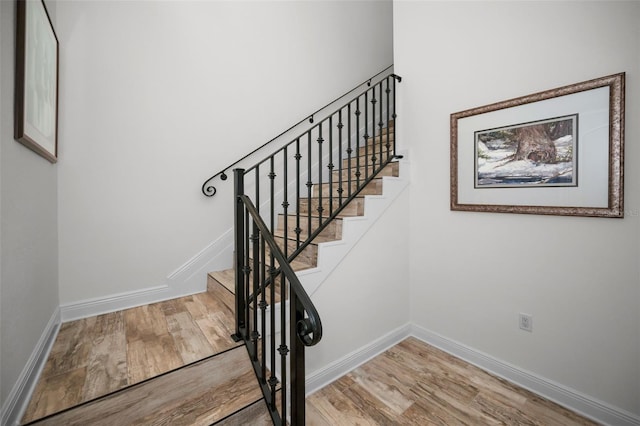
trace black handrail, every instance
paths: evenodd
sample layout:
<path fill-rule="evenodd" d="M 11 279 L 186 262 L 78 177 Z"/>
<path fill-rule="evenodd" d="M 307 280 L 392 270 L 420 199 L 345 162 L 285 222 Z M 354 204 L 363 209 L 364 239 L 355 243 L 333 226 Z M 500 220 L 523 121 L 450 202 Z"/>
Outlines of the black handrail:
<path fill-rule="evenodd" d="M 360 107 L 359 100 L 364 94 L 364 102 L 362 106 L 364 110 L 365 133 L 361 137 L 367 141 L 370 137 L 374 140 L 376 139 L 375 124 L 372 128 L 372 135 L 368 134 L 367 126 L 369 111 L 366 104 L 371 103 L 373 106 L 372 119 L 376 121 L 375 112 L 375 105 L 378 101 L 375 98 L 375 85 L 372 99 L 368 99 L 370 89 L 349 100 L 349 102 L 331 113 L 325 118 L 310 129 L 299 135 L 289 143 L 278 149 L 270 155 L 262 160 L 246 169 L 244 173 L 246 175 L 255 170 L 256 174 L 256 190 L 259 186 L 259 169 L 261 165 L 267 162 L 273 163 L 274 157 L 278 155 L 286 152 L 288 148 L 294 144 L 299 144 L 300 139 L 307 135 L 309 146 L 309 153 L 311 149 L 311 134 L 316 128 L 319 134 L 318 139 L 319 152 L 318 157 L 319 164 L 318 169 L 322 169 L 322 145 L 324 141 L 322 134 L 323 124 L 327 123 L 330 130 L 332 126 L 331 120 L 333 116 L 342 112 L 346 106 L 356 105 L 356 149 L 364 148 L 364 159 L 361 160 L 360 155 L 356 155 L 355 175 L 357 187 L 354 191 L 351 191 L 352 178 L 351 173 L 348 173 L 347 184 L 349 188 L 349 194 L 345 197 L 342 195 L 343 191 L 339 189 L 339 202 L 338 206 L 334 211 L 333 202 L 330 191 L 329 204 L 329 216 L 325 219 L 323 218 L 319 227 L 312 231 L 309 224 L 309 233 L 305 239 L 300 239 L 298 235 L 296 250 L 287 256 L 289 262 L 296 258 L 324 229 L 330 222 L 340 214 L 349 202 L 356 198 L 365 186 L 374 179 L 376 174 L 388 164 L 395 160 L 402 158 L 402 156 L 396 154 L 394 144 L 393 153 L 389 152 L 389 139 L 387 139 L 387 146 L 386 159 L 381 158 L 384 156 L 382 141 L 382 125 L 384 121 L 383 113 L 383 109 L 379 107 L 380 121 L 378 124 L 380 130 L 378 138 L 381 141 L 378 152 L 374 143 L 373 152 L 369 153 L 369 146 L 366 142 L 363 148 L 359 143 L 359 111 Z M 388 99 L 386 110 L 386 123 L 396 119 L 395 103 L 395 82 L 401 82 L 402 78 L 396 74 L 392 73 L 386 77 L 393 79 L 394 85 L 393 93 L 394 97 L 392 104 L 393 110 L 392 114 Z M 322 180 L 320 178 L 319 187 L 318 213 L 322 216 L 324 210 L 322 206 Z M 311 209 L 310 204 L 312 199 L 311 194 L 311 181 L 309 180 L 306 184 L 308 188 L 308 194 L 309 212 Z M 332 174 L 329 174 L 329 181 L 325 183 L 331 188 L 333 185 L 332 178 Z M 339 173 L 339 188 L 343 187 L 342 173 Z M 351 159 L 350 153 L 351 146 L 346 150 L 349 155 L 347 159 L 350 163 Z M 308 155 L 309 164 L 307 169 L 311 170 L 311 155 Z M 285 211 L 288 206 L 288 202 L 286 202 L 286 184 L 285 186 Z M 274 229 L 273 221 L 274 211 L 271 212 L 272 228 Z M 334 166 L 331 161 L 327 167 L 333 170 Z M 341 121 L 338 125 L 341 130 L 344 125 Z M 259 192 L 257 189 L 256 194 L 256 199 L 259 200 Z M 298 154 L 297 168 L 299 165 L 299 159 L 302 157 Z M 395 128 L 394 126 L 393 138 L 395 141 Z M 273 170 L 270 177 L 273 183 Z M 274 204 L 272 199 L 270 204 L 273 208 Z M 379 97 L 381 95 L 382 87 L 380 87 Z M 338 134 L 342 138 L 342 130 Z M 310 224 L 311 217 L 309 215 L 308 220 Z M 351 133 L 347 134 L 351 139 Z M 331 147 L 328 154 L 331 155 Z M 380 155 L 376 158 L 376 152 Z M 351 165 L 347 168 L 351 171 Z M 298 223 L 297 227 L 299 230 L 300 226 Z M 338 153 L 342 154 L 341 149 Z M 266 285 L 270 284 L 267 280 Z M 364 160 L 364 164 L 360 163 Z M 379 84 L 382 84 L 383 79 Z M 299 215 L 297 217 L 299 221 Z"/>
<path fill-rule="evenodd" d="M 234 166 L 245 160 L 272 143 L 307 120 L 312 124 L 314 123 L 314 117 L 322 111 L 339 100 L 353 92 L 365 84 L 369 86 L 374 79 L 394 66 L 392 64 L 376 74 L 335 99 L 299 121 L 286 130 L 282 132 L 270 140 L 255 149 L 241 158 L 232 163 L 203 182 L 202 191 L 205 196 L 212 197 L 216 194 L 217 190 L 215 186 L 208 184 L 219 175 L 222 182 L 228 179 L 226 172 Z"/>
<path fill-rule="evenodd" d="M 314 346 L 322 339 L 322 326 L 320 317 L 316 308 L 287 260 L 260 215 L 258 211 L 248 196 L 241 194 L 238 198 L 244 204 L 247 211 L 255 222 L 265 242 L 269 247 L 276 261 L 281 265 L 279 271 L 284 274 L 285 278 L 289 281 L 290 291 L 298 297 L 307 315 L 304 319 L 296 323 L 296 331 L 297 337 L 301 339 L 305 346 Z M 309 337 L 312 333 L 313 337 Z"/>
<path fill-rule="evenodd" d="M 392 73 L 380 79 L 307 130 L 248 169 L 234 168 L 235 212 L 234 226 L 235 244 L 236 330 L 234 338 L 245 343 L 274 424 L 305 425 L 305 347 L 317 344 L 322 337 L 322 325 L 317 311 L 290 264 L 297 257 L 313 261 L 314 250 L 304 251 L 338 215 L 346 213 L 345 209 L 383 169 L 402 156 L 397 155 L 395 139 L 396 103 L 396 84 L 402 78 Z M 276 219 L 280 213 L 282 220 Z"/>
<path fill-rule="evenodd" d="M 305 346 L 313 346 L 322 339 L 322 325 L 320 317 L 315 307 L 250 198 L 243 194 L 243 181 L 244 169 L 234 169 L 236 189 L 235 221 L 236 257 L 236 332 L 233 337 L 237 341 L 244 341 L 257 378 L 269 409 L 274 424 L 279 426 L 287 423 L 287 388 L 290 387 L 290 425 L 305 425 Z M 259 286 L 260 275 L 265 276 L 265 245 L 269 247 L 271 267 L 269 273 L 270 279 L 274 279 L 274 261 L 279 262 L 281 274 L 281 309 L 280 326 L 281 341 L 277 349 L 281 358 L 280 369 L 281 380 L 277 380 L 276 349 L 275 285 L 269 288 L 270 301 L 273 305 L 270 314 L 270 332 L 271 336 L 269 348 L 266 344 L 267 303 L 265 286 Z M 255 298 L 253 302 L 249 302 L 250 273 L 253 273 L 253 295 L 260 293 L 260 302 Z M 271 362 L 270 371 L 267 371 L 267 348 L 270 352 Z M 285 299 L 289 301 L 289 317 L 287 322 Z M 286 336 L 287 323 L 290 324 L 288 342 Z M 249 257 L 250 245 L 253 251 L 253 259 Z M 287 354 L 290 354 L 290 362 L 287 366 Z M 278 391 L 280 396 L 280 406 L 278 411 Z M 262 274 L 258 260 L 262 260 Z M 287 381 L 287 371 L 291 373 Z M 259 320 L 257 310 L 261 311 Z M 280 390 L 276 387 L 280 382 Z"/>

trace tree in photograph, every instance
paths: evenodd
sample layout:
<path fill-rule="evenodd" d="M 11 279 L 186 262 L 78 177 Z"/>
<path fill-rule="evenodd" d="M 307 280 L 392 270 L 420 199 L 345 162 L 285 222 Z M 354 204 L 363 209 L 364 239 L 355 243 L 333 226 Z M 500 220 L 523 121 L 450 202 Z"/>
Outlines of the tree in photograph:
<path fill-rule="evenodd" d="M 513 156 L 512 160 L 516 161 L 521 160 L 529 160 L 540 163 L 552 163 L 556 162 L 556 147 L 544 125 L 534 125 L 518 128 L 515 132 L 515 139 L 517 144 L 517 148 Z"/>

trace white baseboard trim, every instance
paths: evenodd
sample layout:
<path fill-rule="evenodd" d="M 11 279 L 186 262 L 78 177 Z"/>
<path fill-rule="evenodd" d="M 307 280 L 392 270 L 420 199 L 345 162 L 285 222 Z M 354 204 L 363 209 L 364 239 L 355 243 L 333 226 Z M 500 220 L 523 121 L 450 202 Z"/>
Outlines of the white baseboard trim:
<path fill-rule="evenodd" d="M 169 275 L 163 285 L 112 295 L 105 297 L 86 300 L 60 306 L 62 322 L 65 322 L 135 307 L 199 293 L 206 291 L 207 281 L 207 274 L 212 271 L 225 269 L 230 267 L 232 263 L 233 243 L 233 233 L 230 229 Z"/>
<path fill-rule="evenodd" d="M 0 424 L 8 426 L 17 426 L 24 413 L 42 370 L 43 369 L 56 337 L 61 323 L 61 316 L 60 309 L 56 308 L 27 362 L 2 407 L 2 412 Z"/>
<path fill-rule="evenodd" d="M 348 354 L 342 358 L 331 363 L 325 367 L 307 376 L 305 381 L 305 385 L 307 396 L 338 379 L 383 352 L 392 347 L 406 338 L 410 336 L 411 324 L 406 324 L 390 332 L 367 345 Z"/>
<path fill-rule="evenodd" d="M 168 286 L 157 286 L 159 287 L 150 288 L 117 294 L 106 297 L 86 300 L 70 304 L 61 305 L 62 322 L 66 322 L 117 311 L 147 304 L 153 303 L 172 298 L 170 290 Z"/>
<path fill-rule="evenodd" d="M 433 332 L 412 324 L 410 332 L 411 335 L 454 356 L 472 364 L 488 372 L 504 379 L 593 420 L 606 425 L 627 426 L 640 426 L 640 416 L 615 407 L 548 379 L 522 369 Z"/>

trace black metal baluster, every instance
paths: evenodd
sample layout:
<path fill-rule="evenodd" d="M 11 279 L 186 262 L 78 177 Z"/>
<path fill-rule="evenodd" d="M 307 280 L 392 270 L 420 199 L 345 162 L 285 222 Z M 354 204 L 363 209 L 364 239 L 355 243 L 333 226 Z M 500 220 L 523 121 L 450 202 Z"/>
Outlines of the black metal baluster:
<path fill-rule="evenodd" d="M 331 216 L 333 212 L 333 170 L 334 166 L 333 161 L 333 116 L 330 116 L 328 121 L 329 137 L 329 162 L 327 166 L 329 173 L 328 172 L 329 198 L 329 216 Z"/>
<path fill-rule="evenodd" d="M 250 253 L 249 249 L 250 245 L 250 231 L 251 229 L 249 225 L 250 215 L 245 211 L 245 227 L 244 244 L 245 248 L 244 271 L 243 280 L 244 278 L 244 290 L 245 306 L 244 310 L 245 316 L 245 323 L 247 325 L 245 341 L 249 348 L 249 352 L 252 356 L 251 334 L 255 326 L 256 325 L 251 323 L 251 312 L 250 305 L 251 301 L 250 288 L 250 275 L 251 271 L 250 260 Z"/>
<path fill-rule="evenodd" d="M 396 154 L 397 147 L 396 130 L 396 120 L 397 116 L 396 105 L 396 80 L 395 75 L 392 81 L 393 81 L 393 111 L 392 118 L 394 122 L 393 133 L 394 137 L 393 150 L 394 157 Z"/>
<path fill-rule="evenodd" d="M 262 338 L 262 344 L 263 348 L 262 355 L 262 368 L 261 370 L 262 378 L 266 380 L 266 371 L 264 363 L 264 358 L 265 354 L 264 347 L 265 343 L 264 320 L 266 305 L 264 294 L 266 282 L 266 276 L 264 272 L 264 262 L 265 254 L 264 239 L 261 235 L 262 244 L 259 245 L 259 251 L 257 256 L 255 246 L 253 251 L 254 261 L 253 274 L 254 272 L 254 283 L 258 278 L 259 286 L 257 289 L 254 284 L 253 300 L 255 301 L 256 307 L 260 306 L 263 323 Z M 255 204 L 258 211 L 260 210 L 260 162 L 255 167 L 255 174 L 254 178 L 255 182 Z M 255 313 L 254 314 L 255 328 L 254 331 L 256 339 L 260 337 L 257 333 L 257 318 L 255 314 L 257 314 L 257 309 L 254 309 Z M 261 291 L 261 301 L 259 305 L 256 303 L 258 299 L 258 291 Z M 257 359 L 258 346 L 256 341 L 255 350 L 255 358 Z M 254 232 L 256 232 L 257 228 L 254 220 Z"/>
<path fill-rule="evenodd" d="M 379 134 L 380 141 L 379 142 L 379 164 L 380 170 L 384 164 L 383 157 L 383 124 L 384 126 L 383 117 L 383 93 L 382 88 L 383 90 L 382 80 L 379 83 L 379 89 L 378 94 L 380 102 L 379 109 L 379 118 L 378 122 Z"/>
<path fill-rule="evenodd" d="M 376 105 L 377 101 L 376 94 L 376 88 L 375 84 L 372 88 L 372 97 L 371 101 L 372 109 L 372 123 L 371 121 L 372 129 L 372 134 L 371 138 L 372 142 L 372 148 L 371 169 L 371 174 L 375 174 L 376 170 L 377 157 L 376 154 Z"/>
<path fill-rule="evenodd" d="M 272 235 L 276 234 L 275 233 L 274 214 L 275 216 L 275 180 L 276 174 L 274 170 L 274 156 L 270 156 L 270 171 L 268 175 L 270 182 L 270 230 Z"/>
<path fill-rule="evenodd" d="M 275 321 L 273 320 L 275 317 L 275 311 L 273 306 L 275 299 L 273 296 L 275 287 L 274 283 L 276 278 L 275 271 L 276 273 L 275 261 L 272 247 L 269 248 L 270 254 L 269 283 L 272 304 L 271 313 L 272 320 L 271 323 L 271 336 L 270 341 L 272 365 L 270 378 L 269 381 L 272 399 L 272 404 L 273 410 L 277 410 L 275 402 L 276 387 L 278 382 L 276 377 L 275 362 L 276 357 L 275 352 L 276 347 L 275 342 L 276 338 Z M 273 157 L 270 157 L 270 172 L 267 176 L 270 178 L 271 208 L 273 212 L 273 196 L 274 190 L 273 184 L 275 175 L 273 169 L 274 166 L 273 161 Z M 273 226 L 270 227 L 273 231 Z"/>
<path fill-rule="evenodd" d="M 285 216 L 286 217 L 289 204 L 288 201 L 287 156 L 287 147 L 284 147 L 283 170 L 283 185 L 284 183 L 283 196 L 284 200 L 282 204 Z M 281 272 L 281 311 L 286 312 L 286 282 L 285 275 Z M 284 231 L 283 254 L 286 259 L 288 256 L 288 233 L 287 226 L 285 223 Z M 285 406 L 283 403 L 281 417 L 286 420 L 286 405 Z M 283 320 L 281 327 L 281 334 L 286 334 L 286 324 Z M 283 388 L 286 377 L 284 373 L 286 362 L 282 365 L 283 371 Z M 284 360 L 286 361 L 286 355 Z"/>
<path fill-rule="evenodd" d="M 355 113 L 356 117 L 356 170 L 355 174 L 356 178 L 356 186 L 359 187 L 360 183 L 360 178 L 361 174 L 360 169 L 360 117 L 361 113 L 360 108 L 360 96 L 358 96 L 356 100 L 356 109 Z"/>
<path fill-rule="evenodd" d="M 249 346 L 253 349 L 251 355 L 254 361 L 258 361 L 258 341 L 259 335 L 257 330 L 258 320 L 257 316 L 258 312 L 257 306 L 258 294 L 260 288 L 259 263 L 259 249 L 258 245 L 259 239 L 259 231 L 256 222 L 252 218 L 252 233 L 251 238 L 252 248 L 253 264 L 251 270 L 253 273 L 253 280 L 251 280 L 253 285 L 253 294 L 248 297 L 249 306 L 253 302 L 254 308 L 252 311 L 253 315 L 253 319 L 250 338 L 252 343 Z M 255 168 L 255 174 L 254 178 L 255 182 L 255 201 L 256 207 L 259 211 L 260 201 L 260 177 L 259 173 L 260 169 L 259 163 Z M 251 311 L 248 305 L 247 309 Z"/>
<path fill-rule="evenodd" d="M 266 298 L 267 287 L 266 286 L 268 281 L 266 272 L 265 243 L 264 235 L 261 233 L 260 256 L 260 269 L 262 280 L 262 287 L 260 304 L 261 316 L 261 337 L 262 335 L 261 344 L 261 377 L 267 382 L 266 363 L 266 339 L 266 310 L 269 304 L 267 303 Z"/>
<path fill-rule="evenodd" d="M 244 238 L 245 208 L 240 198 L 244 193 L 244 169 L 234 169 L 234 187 L 235 203 L 234 226 L 235 232 L 234 236 L 235 252 L 235 295 L 236 331 L 232 337 L 234 341 L 244 340 L 246 327 L 244 311 L 245 304 L 243 282 L 244 284 Z"/>
<path fill-rule="evenodd" d="M 343 205 L 342 204 L 343 186 L 343 159 L 342 152 L 343 154 L 342 135 L 343 124 L 342 117 L 342 107 L 338 113 L 338 126 L 337 124 L 338 132 L 338 157 L 338 178 L 339 180 L 337 192 L 338 196 L 339 206 Z"/>
<path fill-rule="evenodd" d="M 291 425 L 305 425 L 305 348 L 298 338 L 297 333 L 297 324 L 304 319 L 304 307 L 295 293 L 291 291 L 290 310 L 290 329 L 291 351 L 291 405 L 292 409 L 291 416 Z"/>
<path fill-rule="evenodd" d="M 284 216 L 284 226 L 283 230 L 284 240 L 284 249 L 283 251 L 286 259 L 288 256 L 288 206 L 289 208 L 288 196 L 288 150 L 286 145 L 283 150 L 283 200 L 282 204 Z"/>
<path fill-rule="evenodd" d="M 390 136 L 390 93 L 391 91 L 389 81 L 389 77 L 386 77 L 386 107 L 386 148 L 387 160 L 390 156 L 390 143 L 391 145 Z"/>
<path fill-rule="evenodd" d="M 251 237 L 252 247 L 253 265 L 252 269 L 253 277 L 253 301 L 254 309 L 252 310 L 253 314 L 252 330 L 251 335 L 252 357 L 253 361 L 258 361 L 258 344 L 259 334 L 257 329 L 258 325 L 258 307 L 257 302 L 260 285 L 259 266 L 259 248 L 258 246 L 260 238 L 258 226 L 254 219 L 252 219 L 252 232 Z"/>
<path fill-rule="evenodd" d="M 347 168 L 347 172 L 348 196 L 351 196 L 352 192 L 352 153 L 353 153 L 351 136 L 352 130 L 351 101 L 347 107 L 347 123 L 348 121 L 347 130 L 348 143 L 347 153 L 348 157 L 347 161 L 348 165 Z"/>
<path fill-rule="evenodd" d="M 322 173 L 322 147 L 324 140 L 322 136 L 322 127 L 323 123 L 321 122 L 318 126 L 319 131 L 319 135 L 317 139 L 318 147 L 318 182 L 317 184 L 318 188 L 317 192 L 318 202 L 317 200 L 318 205 L 317 210 L 319 217 L 319 225 L 321 226 L 323 222 L 323 217 L 322 196 L 322 188 L 323 184 Z"/>
<path fill-rule="evenodd" d="M 276 271 L 273 250 L 270 249 L 270 266 L 269 270 L 270 282 L 270 300 L 271 304 L 270 317 L 270 378 L 268 383 L 270 387 L 271 399 L 270 404 L 271 410 L 277 410 L 276 401 L 276 390 L 278 382 L 276 375 L 276 366 L 277 362 L 276 349 L 276 316 L 275 307 L 276 293 L 275 289 Z"/>
<path fill-rule="evenodd" d="M 287 346 L 286 319 L 287 315 L 286 302 L 287 299 L 286 294 L 287 287 L 284 275 L 282 273 L 281 284 L 281 294 L 280 298 L 281 308 L 280 310 L 281 314 L 280 318 L 281 324 L 281 343 L 278 349 L 281 361 L 281 390 L 280 388 L 281 396 L 281 416 L 283 420 L 286 419 L 287 396 L 287 356 L 289 352 L 289 348 Z M 290 324 L 290 327 L 295 327 L 295 324 Z"/>
<path fill-rule="evenodd" d="M 275 179 L 276 175 L 274 169 L 275 165 L 273 155 L 270 158 L 270 171 L 268 175 L 270 182 L 270 227 L 271 233 L 273 236 L 275 229 L 274 225 L 275 203 L 274 199 L 275 197 Z M 275 271 L 276 271 L 275 264 L 273 260 L 273 254 L 271 258 L 272 260 L 272 267 L 270 285 L 271 288 L 275 288 L 275 278 L 276 280 Z M 275 347 L 275 329 L 272 328 L 272 338 L 274 349 Z M 275 369 L 272 373 L 272 377 L 274 377 L 275 371 Z M 274 400 L 274 407 L 275 405 L 275 398 Z M 272 302 L 276 299 L 272 299 Z M 273 307 L 271 311 L 274 311 Z"/>
<path fill-rule="evenodd" d="M 369 159 L 368 146 L 368 137 L 369 139 L 368 130 L 368 112 L 369 108 L 368 95 L 368 90 L 364 93 L 365 125 L 365 133 L 363 136 L 365 146 L 365 166 L 364 171 L 365 169 L 364 177 L 365 181 L 368 177 L 368 163 Z M 360 184 L 358 181 L 358 187 Z"/>
<path fill-rule="evenodd" d="M 312 140 L 311 130 L 307 132 L 308 138 L 308 162 L 307 177 L 308 179 L 306 184 L 308 189 L 307 194 L 307 222 L 308 227 L 307 234 L 307 240 L 311 237 L 312 231 L 312 189 L 313 184 L 311 179 L 312 179 Z"/>
<path fill-rule="evenodd" d="M 300 153 L 300 138 L 296 138 L 296 152 L 295 156 L 296 162 L 296 226 L 295 230 L 296 234 L 296 249 L 300 247 L 301 242 L 300 237 L 301 232 L 300 221 L 300 183 L 300 161 L 302 157 Z"/>

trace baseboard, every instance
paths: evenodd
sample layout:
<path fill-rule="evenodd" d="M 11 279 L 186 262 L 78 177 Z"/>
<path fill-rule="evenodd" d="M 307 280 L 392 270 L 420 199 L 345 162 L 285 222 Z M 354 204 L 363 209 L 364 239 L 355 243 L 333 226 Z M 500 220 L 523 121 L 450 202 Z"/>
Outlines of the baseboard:
<path fill-rule="evenodd" d="M 307 396 L 336 380 L 400 342 L 410 336 L 411 324 L 406 324 L 390 332 L 367 345 L 352 352 L 340 359 L 331 363 L 325 367 L 307 376 L 305 383 Z"/>
<path fill-rule="evenodd" d="M 433 332 L 412 324 L 410 334 L 419 339 L 452 355 L 519 386 L 526 389 L 582 415 L 605 425 L 628 426 L 640 426 L 640 417 L 631 413 L 590 397 L 553 381 L 524 370 L 515 366 Z"/>
<path fill-rule="evenodd" d="M 207 279 L 207 274 L 212 271 L 225 269 L 231 266 L 233 249 L 233 233 L 230 229 L 169 275 L 163 285 L 112 295 L 105 297 L 86 300 L 60 306 L 62 322 L 64 322 L 135 307 L 194 294 L 206 291 Z"/>
<path fill-rule="evenodd" d="M 70 304 L 61 305 L 60 309 L 63 322 L 66 322 L 116 311 L 157 302 L 171 298 L 171 291 L 167 285 L 157 287 L 144 289 L 112 295 L 107 297 L 91 299 L 77 302 Z"/>
<path fill-rule="evenodd" d="M 61 316 L 60 309 L 56 308 L 27 362 L 2 407 L 2 414 L 0 424 L 8 426 L 17 426 L 26 409 L 31 396 L 34 390 L 41 372 L 44 367 L 49 354 L 58 332 L 61 322 Z"/>

